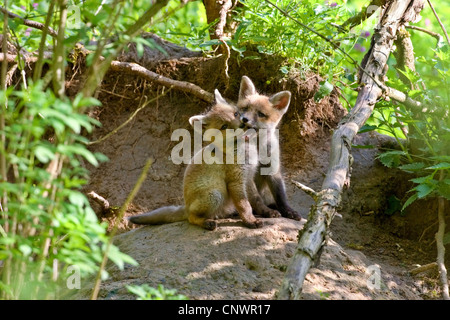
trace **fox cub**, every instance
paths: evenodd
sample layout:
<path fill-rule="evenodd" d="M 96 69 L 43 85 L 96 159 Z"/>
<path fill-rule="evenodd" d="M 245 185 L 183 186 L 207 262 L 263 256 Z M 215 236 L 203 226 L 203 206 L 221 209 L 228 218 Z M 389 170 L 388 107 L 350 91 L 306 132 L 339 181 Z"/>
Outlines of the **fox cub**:
<path fill-rule="evenodd" d="M 279 152 L 279 139 L 276 129 L 282 117 L 288 109 L 290 103 L 291 95 L 290 91 L 283 91 L 270 96 L 262 95 L 257 92 L 253 83 L 247 76 L 243 76 L 240 86 L 239 97 L 237 105 L 240 115 L 240 120 L 245 127 L 255 129 L 258 133 L 258 139 L 267 139 L 267 143 L 265 146 L 270 156 L 270 163 L 264 163 L 261 158 L 261 151 L 259 149 L 260 164 L 255 175 L 255 182 L 257 189 L 261 192 L 264 188 L 268 187 L 275 201 L 277 210 L 285 217 L 297 220 L 301 220 L 302 216 L 289 206 L 286 195 L 285 186 L 281 172 Z M 261 136 L 261 129 L 265 129 L 265 137 Z M 261 142 L 259 145 L 261 149 Z"/>
<path fill-rule="evenodd" d="M 170 206 L 157 209 L 151 212 L 129 218 L 131 222 L 138 224 L 162 224 L 185 220 L 209 230 L 214 230 L 217 226 L 216 218 L 237 211 L 244 224 L 251 228 L 257 228 L 262 226 L 262 222 L 253 215 L 251 201 L 255 203 L 257 213 L 269 216 L 278 213 L 267 207 L 258 200 L 259 195 L 254 182 L 255 171 L 257 167 L 258 159 L 252 164 L 246 161 L 242 164 L 238 164 L 236 155 L 240 153 L 257 155 L 256 144 L 252 136 L 256 137 L 256 132 L 252 130 L 244 131 L 240 116 L 235 106 L 226 102 L 217 90 L 215 90 L 216 103 L 207 114 L 190 117 L 189 122 L 194 128 L 197 121 L 201 121 L 203 129 L 215 129 L 220 131 L 225 139 L 215 139 L 210 145 L 203 148 L 195 154 L 185 171 L 183 184 L 184 206 Z M 233 164 L 221 163 L 205 163 L 205 158 L 201 162 L 191 161 L 211 151 L 211 147 L 223 152 L 223 159 L 228 152 L 233 152 L 234 158 Z M 239 129 L 236 134 L 231 134 L 227 129 Z M 242 139 L 247 142 L 239 144 L 236 139 Z M 230 144 L 234 148 L 227 148 Z"/>

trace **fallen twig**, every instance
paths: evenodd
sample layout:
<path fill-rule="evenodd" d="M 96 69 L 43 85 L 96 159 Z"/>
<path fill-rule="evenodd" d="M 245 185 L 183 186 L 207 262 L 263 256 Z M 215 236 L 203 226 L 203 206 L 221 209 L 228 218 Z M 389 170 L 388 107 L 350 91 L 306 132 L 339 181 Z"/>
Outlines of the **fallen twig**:
<path fill-rule="evenodd" d="M 110 206 L 109 202 L 104 198 L 93 191 L 87 193 L 87 195 L 102 207 L 102 211 L 106 211 L 109 210 Z"/>
<path fill-rule="evenodd" d="M 422 273 L 429 270 L 433 269 L 437 269 L 437 263 L 435 262 L 433 262 L 413 269 L 409 271 L 409 274 L 413 276 L 418 275 L 416 274 Z"/>

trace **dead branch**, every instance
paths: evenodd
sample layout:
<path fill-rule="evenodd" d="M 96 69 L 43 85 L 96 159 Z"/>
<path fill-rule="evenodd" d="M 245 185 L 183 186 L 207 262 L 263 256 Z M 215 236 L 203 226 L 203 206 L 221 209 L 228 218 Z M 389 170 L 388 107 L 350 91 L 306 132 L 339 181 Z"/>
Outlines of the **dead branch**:
<path fill-rule="evenodd" d="M 319 195 L 317 192 L 310 188 L 302 184 L 301 183 L 294 180 L 291 181 L 300 189 L 306 193 L 313 198 L 314 201 L 317 201 L 319 196 Z"/>
<path fill-rule="evenodd" d="M 429 270 L 437 268 L 437 263 L 435 262 L 433 262 L 413 269 L 409 271 L 409 274 L 413 276 L 417 275 L 417 274 L 425 272 Z"/>
<path fill-rule="evenodd" d="M 127 62 L 112 61 L 110 68 L 114 71 L 122 72 L 139 76 L 145 79 L 167 87 L 171 87 L 178 90 L 189 93 L 209 103 L 214 102 L 214 95 L 208 92 L 196 85 L 188 82 L 175 80 L 165 77 L 149 70 L 135 63 Z"/>
<path fill-rule="evenodd" d="M 7 15 L 11 18 L 20 20 L 23 24 L 32 28 L 38 29 L 43 31 L 46 27 L 44 24 L 34 21 L 24 18 L 20 16 L 5 9 L 4 7 L 0 6 L 0 11 Z M 57 33 L 58 34 L 55 30 L 48 26 L 47 30 L 48 34 L 49 34 L 53 37 L 57 37 Z"/>
<path fill-rule="evenodd" d="M 300 299 L 304 280 L 325 242 L 330 224 L 341 201 L 341 195 L 345 186 L 349 186 L 353 158 L 350 152 L 353 139 L 359 130 L 370 116 L 377 101 L 381 97 L 383 90 L 378 84 L 379 79 L 383 79 L 386 71 L 385 67 L 392 48 L 397 29 L 403 24 L 413 20 L 423 7 L 423 0 L 394 0 L 387 3 L 379 24 L 375 30 L 372 40 L 372 44 L 364 66 L 367 72 L 362 74 L 361 81 L 362 87 L 359 93 L 354 107 L 350 112 L 341 122 L 332 136 L 330 162 L 329 167 L 316 203 L 311 209 L 307 223 L 302 231 L 295 253 L 286 271 L 278 297 L 280 299 Z"/>
<path fill-rule="evenodd" d="M 93 191 L 91 191 L 86 195 L 89 197 L 101 206 L 103 212 L 105 212 L 109 210 L 110 209 L 110 205 L 108 201 L 103 197 L 99 195 Z"/>

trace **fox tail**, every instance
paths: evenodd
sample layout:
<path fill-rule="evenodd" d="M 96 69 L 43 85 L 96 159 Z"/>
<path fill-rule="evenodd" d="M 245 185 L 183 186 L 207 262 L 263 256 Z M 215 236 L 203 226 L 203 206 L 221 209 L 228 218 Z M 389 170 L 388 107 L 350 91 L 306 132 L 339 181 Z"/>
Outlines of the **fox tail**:
<path fill-rule="evenodd" d="M 139 215 L 133 216 L 128 218 L 129 221 L 136 224 L 147 224 L 154 225 L 170 223 L 187 220 L 187 215 L 184 204 L 183 206 L 168 206 L 164 207 Z"/>

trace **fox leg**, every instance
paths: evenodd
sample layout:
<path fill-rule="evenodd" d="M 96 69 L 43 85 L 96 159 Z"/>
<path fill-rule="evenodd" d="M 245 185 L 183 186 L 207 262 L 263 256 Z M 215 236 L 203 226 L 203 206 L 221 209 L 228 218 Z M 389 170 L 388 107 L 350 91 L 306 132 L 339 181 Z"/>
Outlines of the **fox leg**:
<path fill-rule="evenodd" d="M 264 176 L 266 180 L 268 186 L 273 196 L 278 210 L 284 218 L 285 217 L 296 220 L 301 220 L 302 218 L 300 214 L 290 207 L 287 201 L 287 198 L 284 181 L 280 172 L 275 173 L 277 174 Z"/>
<path fill-rule="evenodd" d="M 214 219 L 216 214 L 222 206 L 224 197 L 218 190 L 214 190 L 203 196 L 199 195 L 192 203 L 186 205 L 188 216 L 188 221 L 192 224 L 194 224 L 208 230 L 213 230 L 217 228 L 217 223 Z"/>
<path fill-rule="evenodd" d="M 199 213 L 193 212 L 195 213 L 190 214 L 188 218 L 188 221 L 192 224 L 197 225 L 207 230 L 215 230 L 217 227 L 217 222 L 213 219 L 207 217 L 206 218 L 204 213 Z"/>
<path fill-rule="evenodd" d="M 267 206 L 266 206 L 257 189 L 254 181 L 250 180 L 247 184 L 247 194 L 251 205 L 256 214 L 264 217 L 271 218 L 277 218 L 281 216 L 281 214 L 276 210 L 272 209 Z"/>
<path fill-rule="evenodd" d="M 246 195 L 245 185 L 241 182 L 234 183 L 228 183 L 228 191 L 231 198 L 243 222 L 247 227 L 252 228 L 259 228 L 263 225 L 261 220 L 255 218 L 252 212 L 252 207 L 249 202 Z"/>

